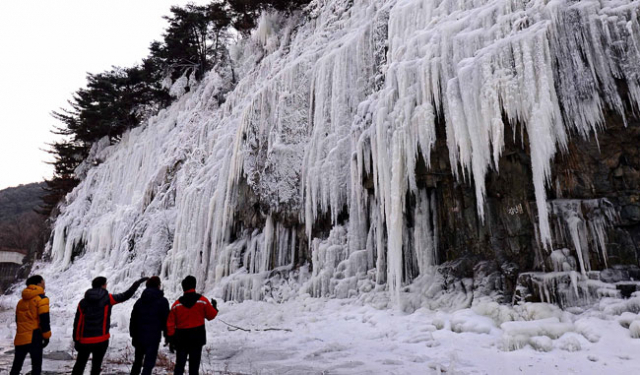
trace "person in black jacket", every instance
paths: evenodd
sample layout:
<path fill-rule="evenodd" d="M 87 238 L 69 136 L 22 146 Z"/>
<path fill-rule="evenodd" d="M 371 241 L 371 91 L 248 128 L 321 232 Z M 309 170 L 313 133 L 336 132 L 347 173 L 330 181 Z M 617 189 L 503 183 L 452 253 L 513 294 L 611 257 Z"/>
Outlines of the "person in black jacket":
<path fill-rule="evenodd" d="M 169 314 L 169 303 L 160 289 L 161 282 L 159 277 L 153 276 L 147 280 L 146 287 L 141 296 L 135 304 L 130 319 L 130 335 L 132 339 L 132 343 L 135 348 L 135 359 L 131 371 L 131 375 L 139 375 L 142 368 L 142 374 L 147 375 L 151 374 L 156 362 L 158 350 L 163 332 L 166 339 L 167 330 L 166 325 L 167 318 Z"/>
<path fill-rule="evenodd" d="M 142 283 L 149 278 L 144 277 L 134 282 L 128 290 L 119 294 L 110 294 L 107 290 L 107 279 L 101 276 L 95 278 L 92 282 L 92 288 L 86 291 L 84 298 L 80 302 L 74 320 L 73 337 L 78 354 L 77 359 L 72 371 L 72 375 L 82 375 L 89 357 L 92 353 L 92 360 L 91 375 L 96 375 L 100 374 L 103 359 L 108 346 L 111 311 L 112 307 L 131 298 Z"/>

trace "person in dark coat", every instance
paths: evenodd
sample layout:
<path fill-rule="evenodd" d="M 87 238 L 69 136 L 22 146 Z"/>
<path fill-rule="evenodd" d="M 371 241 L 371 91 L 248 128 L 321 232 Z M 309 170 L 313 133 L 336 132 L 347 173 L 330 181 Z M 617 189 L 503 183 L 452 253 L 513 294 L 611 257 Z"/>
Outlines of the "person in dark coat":
<path fill-rule="evenodd" d="M 211 302 L 201 295 L 195 292 L 196 284 L 196 279 L 192 276 L 187 276 L 182 282 L 182 287 L 184 294 L 172 305 L 167 322 L 167 330 L 171 352 L 177 351 L 174 375 L 183 375 L 187 359 L 189 360 L 189 375 L 198 375 L 203 347 L 206 343 L 205 319 L 210 321 L 214 319 L 218 313 L 216 300 L 212 300 Z"/>
<path fill-rule="evenodd" d="M 129 289 L 123 293 L 117 294 L 110 294 L 107 290 L 107 279 L 101 276 L 95 278 L 92 282 L 92 288 L 86 291 L 84 298 L 80 302 L 74 319 L 73 334 L 75 348 L 78 352 L 77 359 L 72 371 L 72 375 L 82 375 L 90 355 L 92 355 L 91 375 L 96 375 L 100 374 L 103 359 L 108 347 L 111 310 L 114 305 L 124 302 L 131 298 L 142 283 L 148 279 L 147 277 L 142 278 L 133 283 Z"/>
<path fill-rule="evenodd" d="M 135 351 L 135 358 L 130 375 L 138 375 L 142 372 L 143 375 L 150 375 L 155 365 L 159 346 L 163 332 L 165 337 L 167 331 L 166 324 L 169 312 L 169 303 L 160 287 L 161 282 L 159 277 L 153 276 L 147 280 L 146 287 L 141 296 L 135 304 L 130 319 L 130 334 Z"/>

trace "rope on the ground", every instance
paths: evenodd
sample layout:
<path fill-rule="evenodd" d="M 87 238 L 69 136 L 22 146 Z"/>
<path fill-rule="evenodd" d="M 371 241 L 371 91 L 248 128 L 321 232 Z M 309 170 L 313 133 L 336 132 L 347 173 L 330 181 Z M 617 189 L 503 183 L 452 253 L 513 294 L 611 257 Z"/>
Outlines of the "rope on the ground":
<path fill-rule="evenodd" d="M 281 331 L 292 332 L 292 330 L 287 328 L 274 328 L 270 327 L 261 329 L 257 328 L 250 329 L 244 328 L 228 323 L 223 320 L 218 318 L 217 320 L 221 322 L 229 327 L 233 328 L 235 330 L 241 330 L 246 332 L 259 331 Z"/>

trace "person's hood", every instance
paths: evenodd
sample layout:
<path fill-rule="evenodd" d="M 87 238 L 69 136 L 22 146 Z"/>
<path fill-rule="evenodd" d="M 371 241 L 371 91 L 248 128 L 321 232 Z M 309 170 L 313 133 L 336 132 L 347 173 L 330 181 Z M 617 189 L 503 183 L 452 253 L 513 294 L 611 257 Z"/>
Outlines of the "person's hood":
<path fill-rule="evenodd" d="M 200 294 L 193 292 L 185 292 L 183 296 L 179 298 L 179 301 L 184 307 L 189 308 L 193 307 L 200 298 L 201 296 Z"/>
<path fill-rule="evenodd" d="M 161 298 L 164 296 L 164 292 L 160 289 L 151 287 L 148 287 L 142 292 L 141 299 L 148 300 L 152 300 Z"/>
<path fill-rule="evenodd" d="M 96 288 L 88 289 L 85 293 L 85 297 L 84 295 L 85 300 L 90 301 L 98 301 L 108 296 L 108 292 L 106 289 L 99 287 L 101 288 Z"/>
<path fill-rule="evenodd" d="M 42 287 L 35 285 L 28 285 L 22 292 L 22 299 L 27 300 L 29 300 L 36 297 L 36 296 L 44 294 L 44 290 Z"/>

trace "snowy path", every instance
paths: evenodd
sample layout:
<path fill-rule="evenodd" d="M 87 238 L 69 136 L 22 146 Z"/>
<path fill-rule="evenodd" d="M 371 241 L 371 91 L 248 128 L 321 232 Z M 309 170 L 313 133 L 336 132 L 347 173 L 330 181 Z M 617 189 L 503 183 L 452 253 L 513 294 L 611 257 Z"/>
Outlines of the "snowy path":
<path fill-rule="evenodd" d="M 582 333 L 568 332 L 556 339 L 537 338 L 539 352 L 528 345 L 519 350 L 504 351 L 505 333 L 492 319 L 469 310 L 447 313 L 419 310 L 411 315 L 391 310 L 379 310 L 352 300 L 328 300 L 301 298 L 282 304 L 248 301 L 238 304 L 222 303 L 219 320 L 208 323 L 209 341 L 204 354 L 202 374 L 429 374 L 433 373 L 462 374 L 637 374 L 640 368 L 640 340 L 630 338 L 630 332 L 619 323 L 620 317 L 604 314 L 595 308 L 579 316 L 560 311 L 549 305 L 530 305 L 527 311 L 538 319 L 561 314 L 563 321 L 574 320 L 568 325 Z M 129 342 L 127 333 L 123 330 L 130 306 L 114 310 L 114 332 L 108 359 L 117 360 L 125 356 Z M 0 314 L 0 320 L 6 322 L 0 330 L 0 353 L 11 349 L 11 337 L 14 326 L 12 312 L 6 310 Z M 70 334 L 65 334 L 69 327 L 62 326 L 63 320 L 55 317 L 54 338 L 48 350 L 52 351 L 68 349 Z M 73 364 L 69 361 L 49 361 L 44 363 L 44 370 L 63 372 Z M 220 320 L 249 329 L 286 328 L 292 331 L 250 331 L 232 330 Z M 12 356 L 0 355 L 0 369 L 5 370 Z M 128 366 L 110 364 L 108 372 L 127 371 Z M 491 314 L 499 314 L 498 310 L 473 308 Z M 502 305 L 502 313 L 513 310 Z M 534 327 L 545 326 L 542 322 Z M 164 347 L 161 352 L 168 355 Z"/>

